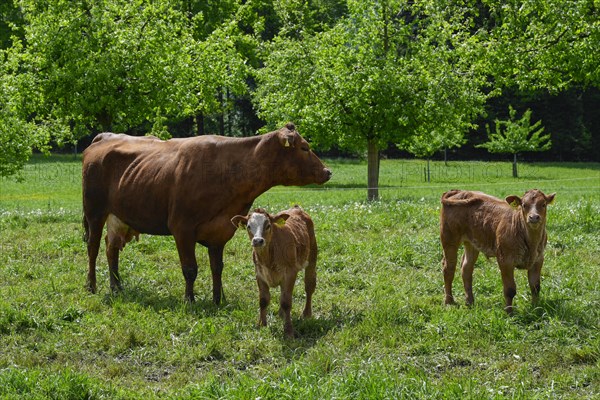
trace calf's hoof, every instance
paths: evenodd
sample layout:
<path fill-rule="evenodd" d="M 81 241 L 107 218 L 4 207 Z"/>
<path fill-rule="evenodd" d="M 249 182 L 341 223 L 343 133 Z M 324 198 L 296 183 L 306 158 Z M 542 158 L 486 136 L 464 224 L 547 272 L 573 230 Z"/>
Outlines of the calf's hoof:
<path fill-rule="evenodd" d="M 456 303 L 453 297 L 451 296 L 447 296 L 445 299 L 444 304 L 447 305 L 456 305 Z"/>

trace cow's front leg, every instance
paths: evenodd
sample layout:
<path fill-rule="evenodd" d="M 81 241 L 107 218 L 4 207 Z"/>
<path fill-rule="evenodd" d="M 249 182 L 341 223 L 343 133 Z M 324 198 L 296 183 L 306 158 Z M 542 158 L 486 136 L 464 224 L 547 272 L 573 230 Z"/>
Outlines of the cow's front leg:
<path fill-rule="evenodd" d="M 284 319 L 284 335 L 288 338 L 294 338 L 294 332 L 291 318 L 292 298 L 293 294 L 293 290 L 297 274 L 291 274 L 285 277 L 281 285 L 280 307 L 279 312 L 279 316 Z"/>
<path fill-rule="evenodd" d="M 257 276 L 256 278 L 259 290 L 259 315 L 258 326 L 267 326 L 267 309 L 270 302 L 270 289 L 268 285 Z"/>
<path fill-rule="evenodd" d="M 513 299 L 516 294 L 516 284 L 514 278 L 514 267 L 508 265 L 504 265 L 499 262 L 499 267 L 500 267 L 503 285 L 503 290 L 505 301 L 505 309 L 508 314 L 513 314 Z"/>
<path fill-rule="evenodd" d="M 528 271 L 528 280 L 532 296 L 532 303 L 536 305 L 539 301 L 539 295 L 541 288 L 541 271 L 543 263 L 543 259 L 539 262 L 534 264 Z"/>
<path fill-rule="evenodd" d="M 225 298 L 222 285 L 222 273 L 224 265 L 223 262 L 223 256 L 224 246 L 220 245 L 221 246 L 214 246 L 208 247 L 208 251 L 209 257 L 212 276 L 213 286 L 213 302 L 217 305 L 221 304 L 221 300 L 225 301 Z"/>
<path fill-rule="evenodd" d="M 194 285 L 197 275 L 198 267 L 195 255 L 195 241 L 188 238 L 194 238 L 194 235 L 183 235 L 181 236 L 176 236 L 175 239 L 179 255 L 182 271 L 186 282 L 185 295 L 185 299 L 191 302 L 195 302 L 194 291 Z"/>

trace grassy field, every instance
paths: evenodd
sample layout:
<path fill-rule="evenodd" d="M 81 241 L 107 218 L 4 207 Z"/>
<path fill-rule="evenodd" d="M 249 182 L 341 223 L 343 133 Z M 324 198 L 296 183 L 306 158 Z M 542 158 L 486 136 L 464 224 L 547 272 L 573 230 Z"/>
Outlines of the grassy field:
<path fill-rule="evenodd" d="M 423 161 L 382 160 L 380 202 L 366 203 L 366 166 L 363 162 L 328 160 L 335 177 L 323 188 L 275 187 L 254 202 L 274 212 L 299 203 L 313 216 L 319 245 L 318 284 L 313 303 L 314 319 L 300 319 L 305 296 L 301 279 L 296 287 L 292 312 L 298 339 L 286 341 L 277 311 L 278 291 L 273 289 L 268 328 L 257 329 L 258 298 L 248 238 L 239 231 L 226 248 L 223 279 L 226 301 L 219 308 L 213 305 L 207 253 L 200 245 L 197 250 L 200 267 L 196 288 L 197 303 L 190 305 L 183 301 L 184 285 L 173 238 L 142 235 L 137 243 L 129 244 L 121 256 L 121 272 L 125 291 L 117 296 L 110 293 L 105 256 L 101 253 L 98 272 L 99 293 L 93 296 L 84 289 L 87 258 L 82 236 L 81 215 L 80 160 L 71 156 L 35 158 L 23 174 L 24 182 L 0 180 L 0 398 L 115 399 L 182 398 L 276 399 L 479 398 L 600 398 L 600 164 L 522 164 L 519 179 L 512 179 L 510 163 L 432 163 L 432 183 L 423 182 Z M 474 276 L 475 306 L 464 307 L 460 275 L 454 281 L 459 306 L 444 307 L 439 236 L 439 198 L 442 192 L 455 188 L 482 190 L 500 197 L 534 188 L 558 195 L 548 211 L 548 245 L 542 279 L 541 303 L 532 307 L 525 272 L 517 271 L 516 311 L 512 317 L 504 314 L 501 278 L 495 260 L 479 259 Z"/>

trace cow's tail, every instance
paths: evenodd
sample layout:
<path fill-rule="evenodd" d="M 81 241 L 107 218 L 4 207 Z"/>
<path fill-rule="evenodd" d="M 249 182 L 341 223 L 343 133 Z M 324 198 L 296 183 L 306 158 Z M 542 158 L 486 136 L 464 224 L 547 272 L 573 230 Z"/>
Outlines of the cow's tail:
<path fill-rule="evenodd" d="M 441 200 L 442 205 L 447 206 L 454 206 L 467 205 L 479 202 L 482 200 L 481 198 L 476 196 L 474 197 L 468 197 L 456 196 L 464 191 L 458 190 L 452 190 L 447 192 L 442 195 Z"/>

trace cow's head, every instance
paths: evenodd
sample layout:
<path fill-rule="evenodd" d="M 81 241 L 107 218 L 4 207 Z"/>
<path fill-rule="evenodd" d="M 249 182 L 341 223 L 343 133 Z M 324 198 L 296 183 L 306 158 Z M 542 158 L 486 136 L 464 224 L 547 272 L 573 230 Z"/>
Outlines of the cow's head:
<path fill-rule="evenodd" d="M 246 228 L 253 247 L 258 248 L 265 247 L 271 240 L 273 225 L 283 222 L 289 218 L 289 214 L 285 212 L 281 212 L 273 216 L 269 214 L 262 208 L 257 208 L 253 212 L 246 216 L 237 215 L 230 220 L 237 227 Z"/>
<path fill-rule="evenodd" d="M 331 170 L 326 167 L 310 148 L 309 144 L 297 131 L 293 123 L 288 123 L 286 126 L 275 132 L 277 140 L 278 146 L 276 161 L 272 172 L 275 174 L 278 184 L 287 185 L 304 185 L 316 183 L 321 185 L 330 179 L 332 174 Z"/>
<path fill-rule="evenodd" d="M 528 226 L 529 226 L 535 229 L 545 226 L 546 216 L 546 207 L 554 201 L 555 193 L 546 196 L 541 190 L 533 189 L 526 192 L 522 198 L 514 195 L 509 196 L 506 198 L 506 202 L 519 207 Z"/>

